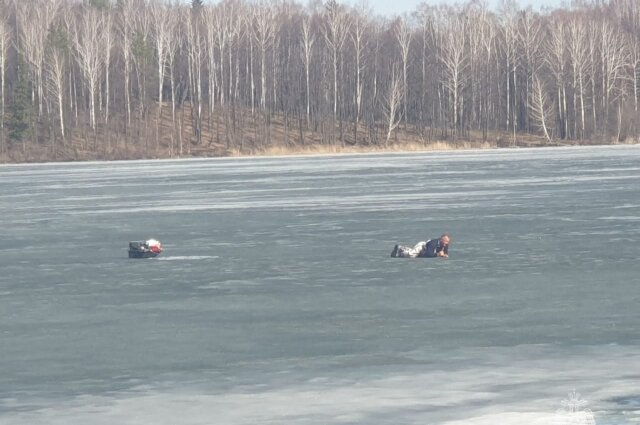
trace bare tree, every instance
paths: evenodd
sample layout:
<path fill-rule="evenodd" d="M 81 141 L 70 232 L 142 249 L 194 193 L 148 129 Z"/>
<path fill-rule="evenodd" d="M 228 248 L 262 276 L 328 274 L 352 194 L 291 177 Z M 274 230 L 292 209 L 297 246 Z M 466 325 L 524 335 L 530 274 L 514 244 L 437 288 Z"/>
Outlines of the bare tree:
<path fill-rule="evenodd" d="M 11 41 L 11 35 L 9 27 L 4 18 L 0 16 L 0 154 L 5 153 L 5 137 L 4 132 L 5 110 L 5 74 L 7 63 L 7 57 L 8 51 Z"/>
<path fill-rule="evenodd" d="M 611 4 L 613 11 L 623 26 L 627 28 L 632 33 L 637 34 L 640 29 L 640 4 L 635 0 L 612 0 Z"/>
<path fill-rule="evenodd" d="M 623 80 L 627 77 L 625 74 L 630 64 L 629 52 L 626 48 L 623 37 L 612 25 L 607 22 L 603 22 L 601 26 L 601 34 L 602 80 L 604 107 L 605 125 L 609 124 L 610 108 L 611 104 L 623 94 Z"/>
<path fill-rule="evenodd" d="M 227 97 L 231 100 L 235 99 L 237 83 L 239 76 L 236 75 L 234 58 L 240 58 L 237 51 L 239 43 L 242 39 L 242 28 L 243 30 L 242 19 L 240 18 L 241 8 L 239 2 L 232 0 L 227 0 L 220 5 L 221 9 L 220 17 L 222 18 L 219 24 L 224 31 L 227 42 L 227 50 L 226 52 L 228 61 L 227 82 Z M 223 56 L 223 49 L 220 50 L 222 64 L 224 63 Z"/>
<path fill-rule="evenodd" d="M 384 100 L 379 99 L 381 91 L 379 87 L 382 79 L 380 66 L 381 58 L 383 28 L 380 22 L 373 22 L 371 28 L 371 37 L 373 40 L 370 44 L 372 48 L 372 57 L 371 61 L 372 67 L 371 74 L 371 94 L 367 103 L 369 110 L 367 114 L 369 131 L 369 138 L 373 143 L 377 143 L 377 127 L 376 123 L 379 116 L 379 104 L 381 101 L 384 106 Z"/>
<path fill-rule="evenodd" d="M 258 46 L 260 53 L 260 105 L 263 110 L 266 110 L 267 85 L 266 76 L 266 57 L 267 49 L 271 46 L 274 41 L 275 35 L 275 12 L 264 3 L 260 3 L 252 9 L 254 22 L 253 29 L 253 35 Z"/>
<path fill-rule="evenodd" d="M 465 36 L 467 29 L 467 21 L 457 16 L 451 16 L 444 24 L 443 30 L 445 35 L 442 39 L 440 54 L 440 58 L 443 74 L 443 84 L 447 89 L 451 97 L 450 108 L 451 106 L 451 121 L 453 131 L 458 135 L 460 120 L 460 109 L 461 91 L 465 83 L 464 72 L 467 66 L 467 59 L 465 49 Z"/>
<path fill-rule="evenodd" d="M 254 116 L 256 103 L 255 102 L 256 86 L 255 88 L 254 43 L 255 39 L 252 32 L 253 19 L 252 12 L 249 11 L 244 14 L 243 24 L 247 37 L 248 45 L 246 70 L 249 89 L 249 96 L 251 115 Z"/>
<path fill-rule="evenodd" d="M 394 33 L 400 49 L 402 65 L 402 74 L 403 80 L 402 84 L 403 90 L 403 114 L 405 122 L 405 127 L 406 127 L 408 115 L 407 113 L 408 93 L 408 71 L 410 47 L 412 39 L 412 29 L 409 25 L 406 18 L 400 18 L 395 28 Z"/>
<path fill-rule="evenodd" d="M 521 57 L 522 67 L 525 77 L 525 107 L 527 108 L 532 104 L 533 86 L 533 75 L 538 72 L 543 62 L 540 57 L 540 52 L 543 46 L 544 32 L 541 19 L 535 15 L 530 9 L 521 12 L 518 29 L 519 43 L 521 47 L 522 53 Z M 525 125 L 525 131 L 530 131 L 528 121 Z M 525 120 L 531 115 L 527 112 L 525 115 Z"/>
<path fill-rule="evenodd" d="M 192 8 L 190 17 L 186 21 L 186 39 L 188 54 L 188 68 L 190 87 L 191 113 L 192 117 L 192 126 L 195 138 L 196 144 L 202 145 L 202 73 L 203 51 L 201 40 L 201 22 L 203 19 L 200 8 Z"/>
<path fill-rule="evenodd" d="M 468 34 L 467 38 L 469 71 L 469 87 L 466 102 L 469 106 L 468 109 L 468 125 L 476 125 L 480 115 L 478 97 L 481 96 L 480 85 L 482 78 L 481 74 L 483 70 L 483 37 L 487 11 L 484 5 L 477 5 L 469 5 L 465 12 L 467 16 L 468 24 Z"/>
<path fill-rule="evenodd" d="M 503 40 L 502 44 L 502 48 L 506 73 L 505 85 L 506 89 L 506 128 L 509 132 L 512 128 L 514 133 L 518 124 L 517 121 L 517 116 L 515 112 L 517 83 L 518 51 L 518 37 L 517 6 L 513 0 L 503 0 L 502 7 L 502 11 L 503 19 L 501 27 Z"/>
<path fill-rule="evenodd" d="M 43 114 L 44 90 L 44 64 L 46 45 L 49 30 L 59 8 L 62 0 L 34 0 L 35 4 L 27 2 L 16 2 L 16 18 L 18 22 L 21 52 L 31 70 L 35 87 L 35 91 L 32 96 L 32 100 L 35 102 L 37 97 L 39 115 Z"/>
<path fill-rule="evenodd" d="M 280 65 L 281 58 L 283 54 L 281 50 L 282 36 L 281 38 L 282 20 L 285 19 L 288 12 L 286 3 L 282 2 L 276 6 L 272 6 L 274 14 L 273 25 L 274 23 L 274 36 L 273 47 L 271 50 L 271 56 L 272 76 L 271 80 L 272 84 L 272 109 L 278 109 L 278 98 L 279 94 L 278 89 L 278 68 Z"/>
<path fill-rule="evenodd" d="M 574 134 L 581 139 L 585 136 L 585 104 L 584 100 L 585 90 L 584 86 L 585 82 L 585 76 L 587 72 L 588 59 L 587 29 L 582 20 L 572 19 L 569 23 L 568 29 L 569 35 L 569 51 L 573 74 L 573 93 L 574 121 Z M 578 125 L 580 125 L 579 129 L 578 133 Z"/>
<path fill-rule="evenodd" d="M 306 121 L 308 127 L 310 118 L 310 105 L 311 101 L 310 86 L 310 70 L 314 44 L 316 39 L 313 31 L 311 27 L 311 16 L 305 16 L 302 20 L 302 30 L 301 49 L 302 47 L 301 55 L 304 67 L 305 87 L 306 115 Z"/>
<path fill-rule="evenodd" d="M 353 46 L 355 57 L 355 73 L 354 96 L 355 115 L 354 118 L 354 144 L 358 144 L 358 130 L 361 114 L 363 93 L 364 87 L 363 74 L 365 70 L 365 52 L 368 47 L 368 39 L 365 37 L 368 24 L 367 19 L 367 10 L 363 7 L 353 12 L 353 24 L 351 27 L 350 36 Z"/>
<path fill-rule="evenodd" d="M 542 130 L 547 141 L 551 141 L 548 129 L 548 122 L 552 112 L 552 108 L 549 104 L 548 97 L 543 83 L 537 76 L 533 76 L 533 86 L 532 84 L 533 92 L 530 99 L 531 103 L 529 106 L 529 111 L 534 121 Z"/>
<path fill-rule="evenodd" d="M 556 99 L 560 125 L 560 136 L 563 140 L 568 137 L 567 94 L 566 96 L 568 75 L 566 61 L 567 46 L 566 33 L 566 24 L 562 19 L 556 18 L 552 24 L 550 30 L 549 42 L 547 46 L 546 59 L 547 65 L 553 76 L 556 84 Z"/>
<path fill-rule="evenodd" d="M 104 65 L 102 48 L 104 47 L 104 40 L 106 28 L 106 23 L 103 17 L 102 13 L 92 8 L 87 8 L 81 16 L 76 28 L 74 36 L 74 43 L 76 58 L 81 71 L 82 72 L 89 95 L 89 108 L 90 126 L 92 130 L 96 131 L 96 98 Z"/>
<path fill-rule="evenodd" d="M 102 43 L 101 51 L 103 55 L 104 83 L 104 99 L 105 107 L 104 116 L 105 126 L 108 126 L 110 109 L 110 77 L 112 53 L 114 42 L 114 38 L 112 16 L 111 10 L 107 9 L 102 13 L 103 25 L 103 32 L 100 40 Z M 110 133 L 107 129 L 106 133 L 108 142 Z"/>
<path fill-rule="evenodd" d="M 64 100 L 67 65 L 69 50 L 69 46 L 66 39 L 67 33 L 63 32 L 57 37 L 53 36 L 49 43 L 47 51 L 46 70 L 46 86 L 49 92 L 55 101 L 58 112 L 58 118 L 59 122 L 61 139 L 64 145 L 66 141 L 65 136 Z"/>
<path fill-rule="evenodd" d="M 159 148 L 160 142 L 160 124 L 162 117 L 163 95 L 163 90 L 172 35 L 175 22 L 172 12 L 167 5 L 160 3 L 151 4 L 151 15 L 153 22 L 153 34 L 155 43 L 156 55 L 156 61 L 158 80 L 158 100 L 156 124 L 156 139 L 155 146 L 156 152 Z"/>
<path fill-rule="evenodd" d="M 338 71 L 339 59 L 349 30 L 350 24 L 348 16 L 342 7 L 341 8 L 335 0 L 330 0 L 326 5 L 325 15 L 324 32 L 325 41 L 330 53 L 332 59 L 333 79 L 333 114 L 334 122 L 337 120 L 339 96 L 339 82 Z"/>
<path fill-rule="evenodd" d="M 176 56 L 179 48 L 183 42 L 181 29 L 179 24 L 182 20 L 183 14 L 180 9 L 176 9 L 174 14 L 171 14 L 170 20 L 167 53 L 167 60 L 166 64 L 169 71 L 169 75 L 171 91 L 172 115 L 172 134 L 170 146 L 170 156 L 174 156 L 174 138 L 178 138 L 180 142 L 179 148 L 181 148 L 181 138 L 179 134 L 177 134 L 176 119 L 176 83 L 175 70 Z"/>
<path fill-rule="evenodd" d="M 598 131 L 598 118 L 596 98 L 596 82 L 598 67 L 597 40 L 599 36 L 599 29 L 595 22 L 589 22 L 587 41 L 588 45 L 589 81 L 591 92 L 591 96 L 592 124 L 594 133 Z"/>
<path fill-rule="evenodd" d="M 499 83 L 494 81 L 494 70 L 497 65 L 494 59 L 497 49 L 498 30 L 496 22 L 485 14 L 484 23 L 482 26 L 481 38 L 483 57 L 482 85 L 481 116 L 481 125 L 483 132 L 483 138 L 486 139 L 491 115 L 494 115 L 494 121 L 497 117 L 497 114 L 492 114 L 492 108 L 491 104 L 495 101 L 492 99 L 493 87 Z M 494 91 L 499 92 L 499 90 Z"/>
<path fill-rule="evenodd" d="M 58 49 L 54 49 L 48 54 L 49 58 L 47 64 L 47 87 L 53 97 L 55 98 L 58 111 L 58 116 L 60 128 L 60 133 L 63 145 L 65 142 L 65 127 L 63 98 L 65 90 L 66 54 L 62 51 Z"/>
<path fill-rule="evenodd" d="M 400 72 L 394 67 L 391 72 L 388 90 L 384 98 L 383 110 L 384 112 L 386 124 L 386 135 L 385 144 L 388 144 L 389 141 L 393 132 L 399 125 L 402 119 L 401 105 L 404 89 L 400 75 L 399 77 Z"/>
<path fill-rule="evenodd" d="M 214 8 L 208 8 L 203 11 L 202 18 L 205 25 L 204 43 L 205 47 L 208 81 L 207 87 L 208 91 L 208 111 L 209 121 L 213 118 L 215 110 L 216 96 L 216 91 L 219 84 L 218 77 L 218 68 L 223 68 L 218 64 L 219 60 L 217 53 L 218 48 L 223 51 L 226 40 L 222 29 L 219 24 L 219 11 Z M 224 104 L 224 92 L 222 89 L 221 99 L 221 103 Z M 222 52 L 220 56 L 222 59 Z"/>
<path fill-rule="evenodd" d="M 126 125 L 131 126 L 131 85 L 130 81 L 132 69 L 132 61 L 135 26 L 135 18 L 136 14 L 135 9 L 134 0 L 121 0 L 118 2 L 119 8 L 118 25 L 120 49 L 123 62 L 123 73 L 124 95 L 126 118 Z"/>
<path fill-rule="evenodd" d="M 428 98 L 435 98 L 435 96 L 428 96 L 434 85 L 434 80 L 438 78 L 429 78 L 438 72 L 432 58 L 435 55 L 440 51 L 440 41 L 439 30 L 436 24 L 436 17 L 434 9 L 423 4 L 418 12 L 420 24 L 422 40 L 421 63 L 420 115 L 419 119 L 421 126 L 426 126 L 428 114 L 427 111 Z M 432 129 L 435 122 L 434 116 L 435 114 L 435 108 L 431 107 L 430 121 Z"/>
<path fill-rule="evenodd" d="M 635 35 L 628 35 L 628 43 L 630 54 L 631 77 L 632 81 L 632 87 L 634 103 L 634 110 L 637 114 L 638 110 L 638 103 L 640 76 L 640 34 Z"/>
<path fill-rule="evenodd" d="M 207 14 L 207 44 L 210 66 L 210 84 L 217 84 L 220 105 L 224 107 L 227 102 L 231 104 L 223 114 L 227 127 L 225 138 L 228 146 L 234 137 L 235 119 L 229 120 L 229 114 L 233 115 L 236 100 L 239 77 L 239 61 L 240 53 L 236 50 L 240 41 L 245 20 L 240 17 L 240 3 L 233 0 L 222 1 L 215 9 L 210 9 Z M 217 62 L 213 63 L 211 61 L 215 54 L 214 44 L 218 51 Z M 209 109 L 213 110 L 213 104 Z"/>
<path fill-rule="evenodd" d="M 137 9 L 134 22 L 134 34 L 132 62 L 135 73 L 135 81 L 134 92 L 137 96 L 137 128 L 138 140 L 142 140 L 144 144 L 145 153 L 149 153 L 148 146 L 149 139 L 148 134 L 148 124 L 147 113 L 150 109 L 150 103 L 147 99 L 147 91 L 148 93 L 147 81 L 148 77 L 153 74 L 153 58 L 154 54 L 152 26 L 152 18 L 149 10 L 146 5 Z"/>

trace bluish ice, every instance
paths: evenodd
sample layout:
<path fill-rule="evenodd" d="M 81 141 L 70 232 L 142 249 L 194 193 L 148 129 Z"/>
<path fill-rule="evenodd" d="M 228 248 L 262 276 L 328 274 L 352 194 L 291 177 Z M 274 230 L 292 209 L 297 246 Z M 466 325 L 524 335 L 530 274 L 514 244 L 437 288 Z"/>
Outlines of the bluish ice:
<path fill-rule="evenodd" d="M 429 153 L 23 165 L 0 166 L 0 425 L 125 425 L 284 424 L 317 425 L 352 424 L 547 424 L 561 413 L 570 392 L 577 390 L 599 424 L 640 424 L 640 149 L 636 146 Z M 446 232 L 453 236 L 449 259 L 389 259 L 395 243 L 412 244 Z M 166 251 L 157 259 L 128 260 L 127 242 L 150 237 L 163 241 Z"/>

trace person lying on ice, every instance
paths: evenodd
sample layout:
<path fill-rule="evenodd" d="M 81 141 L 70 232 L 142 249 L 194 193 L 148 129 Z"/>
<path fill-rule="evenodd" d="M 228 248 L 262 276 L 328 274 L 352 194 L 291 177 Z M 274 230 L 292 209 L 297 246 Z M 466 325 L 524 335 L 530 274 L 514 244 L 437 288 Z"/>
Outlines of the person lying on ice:
<path fill-rule="evenodd" d="M 410 247 L 399 245 L 395 245 L 390 257 L 424 258 L 441 257 L 448 258 L 448 249 L 451 241 L 449 235 L 445 233 L 439 238 L 418 242 L 414 247 Z"/>

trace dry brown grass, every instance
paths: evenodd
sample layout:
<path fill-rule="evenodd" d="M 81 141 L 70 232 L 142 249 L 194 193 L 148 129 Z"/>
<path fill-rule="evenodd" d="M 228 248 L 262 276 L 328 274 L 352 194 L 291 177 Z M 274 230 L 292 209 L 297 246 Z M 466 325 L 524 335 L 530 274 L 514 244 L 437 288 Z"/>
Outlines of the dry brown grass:
<path fill-rule="evenodd" d="M 411 142 L 400 142 L 392 143 L 386 146 L 360 146 L 322 145 L 318 144 L 302 146 L 271 146 L 260 149 L 255 149 L 248 151 L 242 151 L 235 149 L 229 150 L 229 155 L 237 157 L 246 156 L 277 156 L 300 155 L 322 155 L 343 154 L 366 153 L 401 152 L 449 151 L 454 150 L 489 149 L 496 148 L 495 143 L 483 142 L 456 142 L 436 141 L 428 144 Z"/>

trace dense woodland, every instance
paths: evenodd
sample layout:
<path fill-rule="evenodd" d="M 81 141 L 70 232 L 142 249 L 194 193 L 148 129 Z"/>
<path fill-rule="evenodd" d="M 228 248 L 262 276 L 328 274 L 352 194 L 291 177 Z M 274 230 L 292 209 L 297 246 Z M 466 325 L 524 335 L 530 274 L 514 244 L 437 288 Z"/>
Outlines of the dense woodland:
<path fill-rule="evenodd" d="M 537 12 L 506 1 L 495 11 L 479 0 L 453 6 L 421 6 L 412 13 L 398 17 L 378 17 L 365 6 L 347 7 L 332 0 L 304 5 L 285 0 L 260 1 L 232 0 L 208 3 L 201 0 L 177 3 L 158 0 L 0 0 L 0 158 L 4 161 L 29 160 L 29 152 L 46 152 L 46 159 L 170 157 L 202 153 L 251 152 L 270 146 L 341 145 L 385 146 L 410 136 L 427 144 L 436 140 L 458 141 L 533 135 L 544 141 L 605 142 L 635 140 L 639 131 L 640 2 L 636 0 L 598 0 L 574 2 L 570 7 Z"/>

